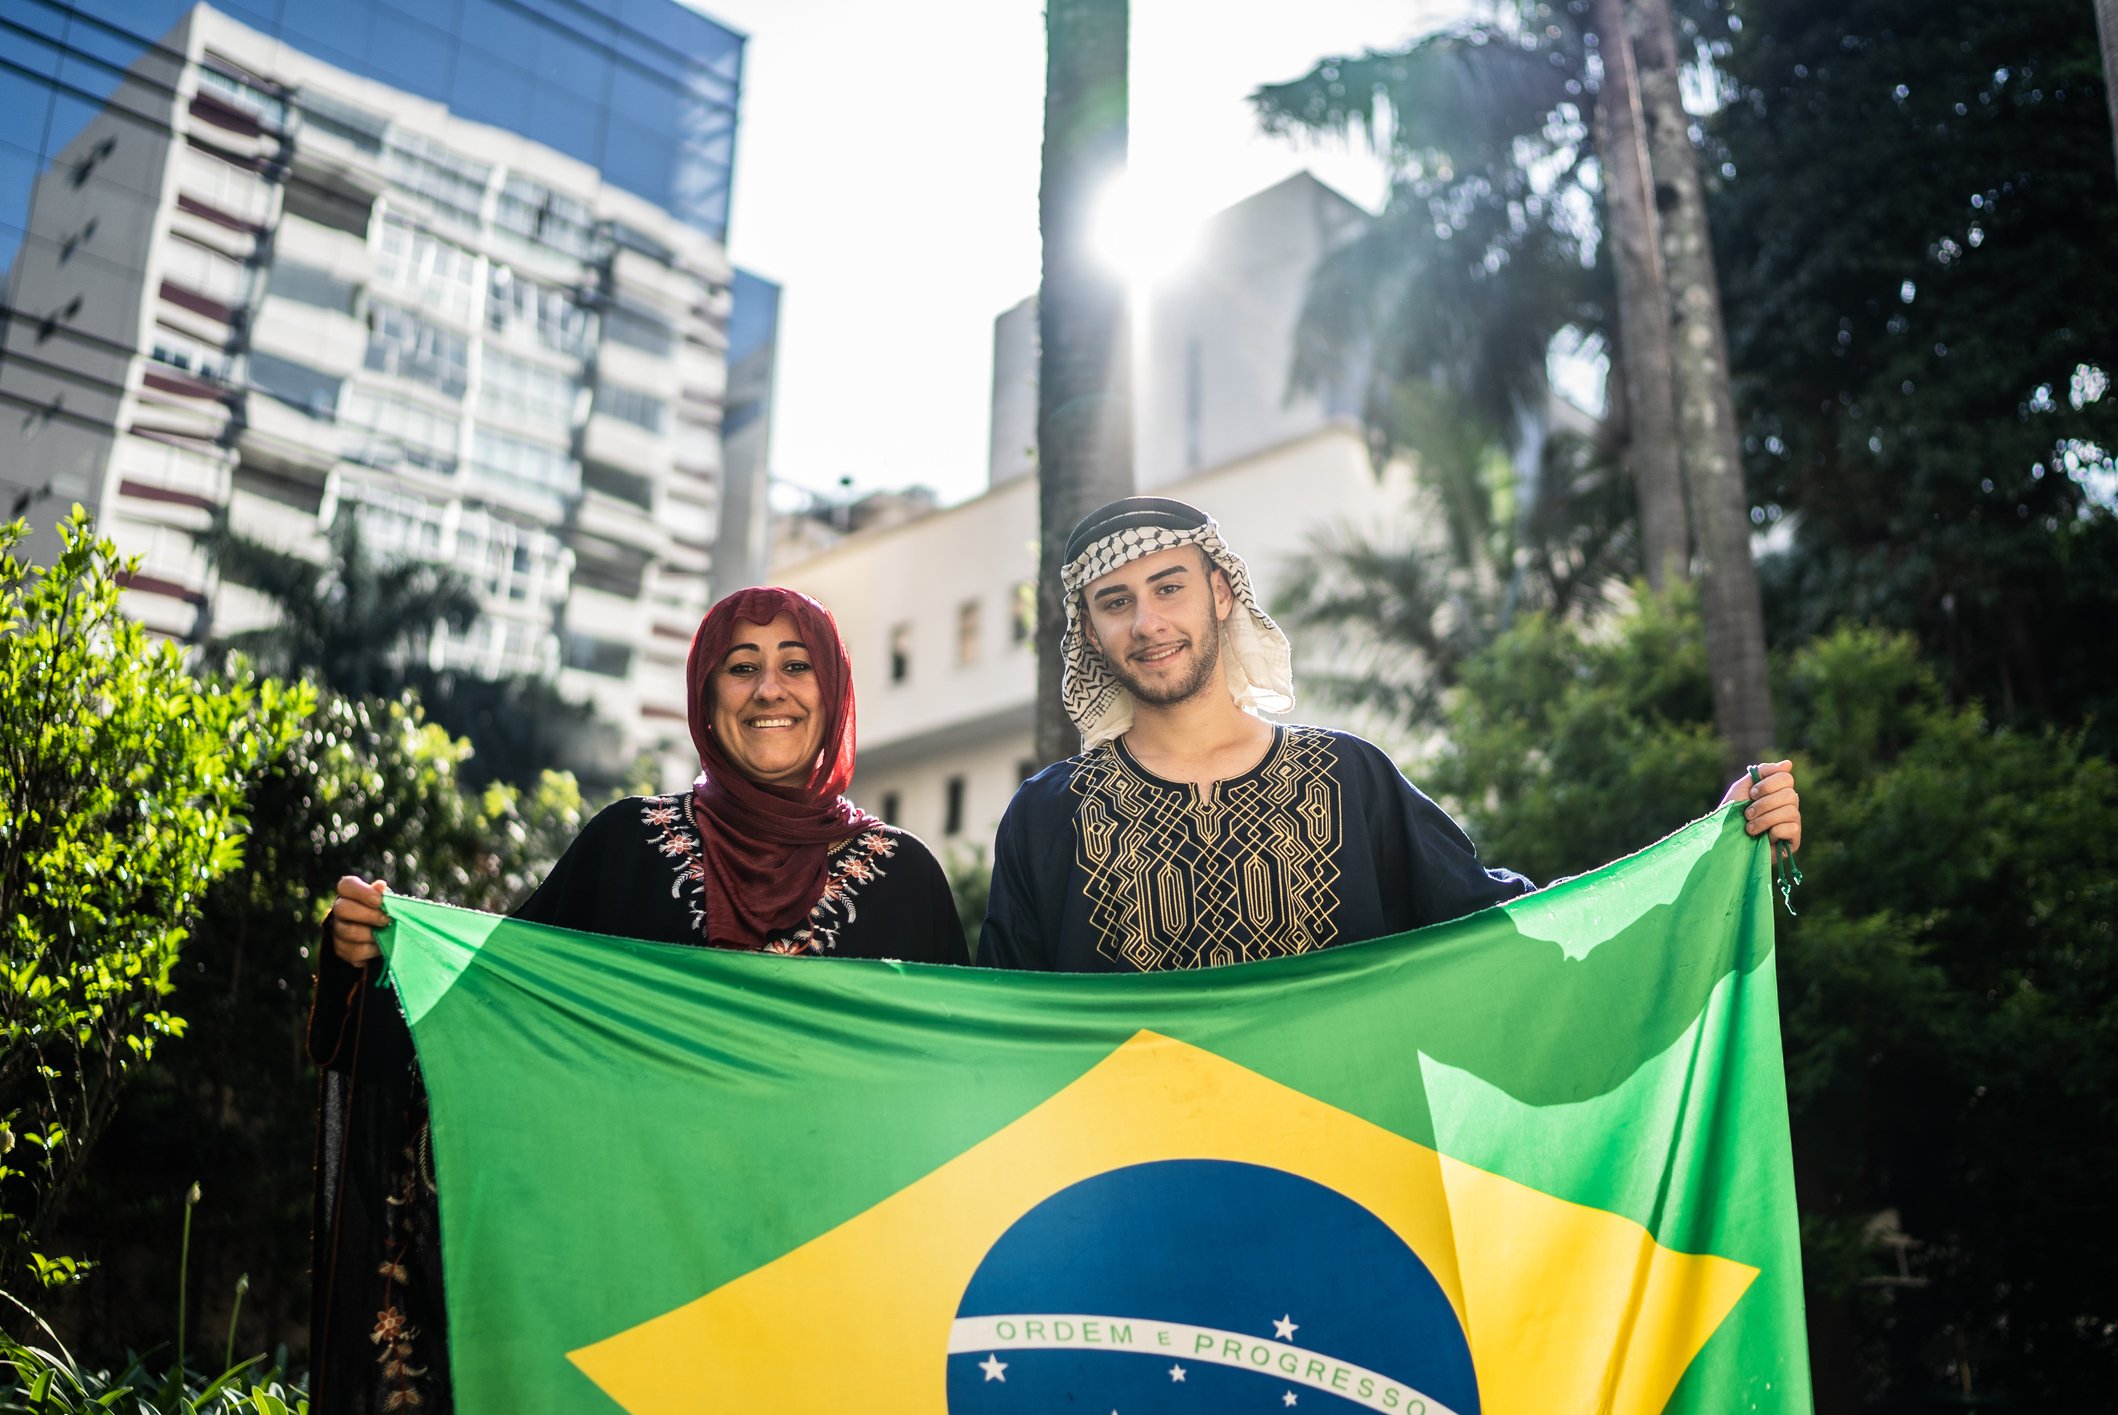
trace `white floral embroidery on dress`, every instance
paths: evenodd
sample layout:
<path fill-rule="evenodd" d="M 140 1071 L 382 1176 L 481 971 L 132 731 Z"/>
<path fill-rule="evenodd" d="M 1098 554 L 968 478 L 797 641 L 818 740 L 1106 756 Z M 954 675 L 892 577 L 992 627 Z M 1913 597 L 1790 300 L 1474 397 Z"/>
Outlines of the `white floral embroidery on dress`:
<path fill-rule="evenodd" d="M 757 951 L 793 955 L 815 955 L 836 951 L 840 931 L 857 918 L 857 898 L 863 887 L 886 874 L 881 863 L 896 854 L 896 840 L 886 830 L 870 829 L 835 846 L 830 854 L 823 893 L 801 925 L 773 934 Z M 689 793 L 677 796 L 643 798 L 642 818 L 655 850 L 676 865 L 671 894 L 688 905 L 692 927 L 702 935 L 706 932 L 705 869 L 702 844 Z"/>

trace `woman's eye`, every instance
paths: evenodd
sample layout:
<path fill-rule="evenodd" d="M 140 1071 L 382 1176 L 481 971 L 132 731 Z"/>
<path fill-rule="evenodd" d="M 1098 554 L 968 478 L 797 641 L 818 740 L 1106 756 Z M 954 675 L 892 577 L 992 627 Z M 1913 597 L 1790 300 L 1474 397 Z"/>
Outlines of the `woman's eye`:
<path fill-rule="evenodd" d="M 793 673 L 805 673 L 811 671 L 811 665 L 805 661 L 795 660 L 784 665 L 782 671 Z"/>
<path fill-rule="evenodd" d="M 726 670 L 730 676 L 748 676 L 756 671 L 756 665 L 745 662 L 731 665 Z"/>

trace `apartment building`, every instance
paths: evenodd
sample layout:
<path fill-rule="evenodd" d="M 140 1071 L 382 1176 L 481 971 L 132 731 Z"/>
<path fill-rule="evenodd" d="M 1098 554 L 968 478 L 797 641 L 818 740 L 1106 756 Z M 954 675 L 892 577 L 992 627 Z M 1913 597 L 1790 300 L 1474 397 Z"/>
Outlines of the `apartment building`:
<path fill-rule="evenodd" d="M 258 625 L 273 611 L 255 594 L 220 579 L 197 538 L 218 514 L 252 537 L 319 557 L 337 519 L 354 515 L 371 551 L 453 565 L 476 585 L 483 613 L 468 629 L 430 637 L 432 664 L 485 676 L 544 674 L 620 728 L 626 749 L 664 752 L 671 777 L 689 770 L 681 668 L 689 637 L 712 594 L 716 541 L 745 542 L 721 517 L 730 493 L 722 450 L 735 276 L 723 247 L 741 38 L 671 0 L 627 0 L 622 21 L 562 7 L 493 31 L 462 10 L 439 68 L 387 47 L 380 7 L 290 5 L 270 32 L 201 5 L 115 70 L 106 92 L 56 76 L 45 146 L 6 282 L 9 318 L 0 352 L 0 501 L 25 504 L 41 525 L 78 499 L 139 566 L 126 609 L 163 634 L 194 640 Z M 324 32 L 372 9 L 360 44 Z M 752 318 L 751 346 L 769 349 L 772 331 Z M 769 313 L 778 292 L 752 280 Z M 761 450 L 740 474 L 762 479 Z M 762 509 L 747 485 L 734 499 Z"/>

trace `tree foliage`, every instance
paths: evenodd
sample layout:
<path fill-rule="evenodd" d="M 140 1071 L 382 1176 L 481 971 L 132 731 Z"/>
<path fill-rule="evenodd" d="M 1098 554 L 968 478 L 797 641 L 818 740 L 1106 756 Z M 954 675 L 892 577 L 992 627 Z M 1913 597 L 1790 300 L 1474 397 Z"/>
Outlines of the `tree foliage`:
<path fill-rule="evenodd" d="M 471 746 L 425 719 L 416 700 L 359 701 L 328 694 L 294 740 L 270 761 L 248 790 L 247 868 L 218 881 L 202 901 L 200 924 L 174 983 L 190 1026 L 183 1045 L 163 1050 L 114 1123 L 68 1229 L 77 1245 L 110 1256 L 99 1275 L 51 1313 L 56 1326 L 97 1334 L 103 1350 L 162 1341 L 174 1328 L 168 1246 L 187 1185 L 201 1183 L 192 1254 L 205 1328 L 217 1330 L 239 1273 L 251 1275 L 237 1346 L 248 1351 L 300 1340 L 308 1300 L 309 1204 L 317 1085 L 302 1046 L 323 916 L 341 874 L 384 877 L 400 892 L 503 913 L 520 902 L 579 830 L 590 809 L 572 778 L 548 772 L 534 787 L 465 786 Z"/>
<path fill-rule="evenodd" d="M 332 691 L 354 697 L 394 695 L 405 685 L 413 651 L 439 626 L 463 629 L 475 620 L 480 609 L 469 580 L 449 567 L 412 560 L 387 564 L 367 550 L 357 513 L 339 514 L 330 527 L 330 555 L 321 564 L 241 535 L 222 523 L 207 541 L 222 575 L 261 594 L 279 612 L 276 624 L 216 637 L 222 650 L 246 655 L 269 671 L 310 678 Z"/>
<path fill-rule="evenodd" d="M 1419 429 L 1419 504 L 1436 512 L 1409 518 L 1421 527 L 1441 522 L 1443 535 L 1380 541 L 1366 527 L 1346 526 L 1321 530 L 1288 566 L 1288 581 L 1274 608 L 1305 627 L 1304 682 L 1339 702 L 1387 713 L 1416 727 L 1438 726 L 1445 692 L 1457 682 L 1462 665 L 1523 615 L 1540 611 L 1563 619 L 1602 610 L 1638 563 L 1631 490 L 1603 450 L 1585 438 L 1566 434 L 1546 441 L 1534 496 L 1524 498 L 1516 465 L 1430 385 L 1399 389 L 1399 426 Z"/>
<path fill-rule="evenodd" d="M 1793 551 L 1766 566 L 1777 639 L 1789 642 L 1837 622 L 1875 622 L 1909 630 L 1945 668 L 1948 685 L 2017 724 L 2095 720 L 2090 730 L 2107 751 L 2118 735 L 2118 660 L 2103 645 L 2118 590 L 2118 330 L 2118 265 L 2103 256 L 2118 218 L 2118 193 L 2092 7 L 2069 0 L 2026 0 L 2006 5 L 1889 0 L 1745 0 L 1737 29 L 1728 6 L 1701 1 L 1691 7 L 1698 36 L 1714 45 L 1730 98 L 1707 126 L 1711 157 L 1722 166 L 1713 215 L 1753 498 L 1769 516 L 1794 518 Z"/>
<path fill-rule="evenodd" d="M 253 590 L 270 604 L 279 618 L 269 626 L 228 634 L 215 642 L 221 655 L 242 654 L 284 675 L 308 677 L 327 690 L 353 698 L 389 699 L 415 690 L 431 719 L 454 736 L 471 738 L 478 750 L 459 765 L 463 781 L 477 788 L 496 782 L 533 790 L 547 770 L 566 770 L 600 788 L 616 788 L 629 774 L 620 733 L 588 704 L 568 701 L 548 679 L 525 674 L 490 679 L 453 667 L 435 669 L 420 652 L 431 634 L 443 626 L 461 631 L 478 617 L 480 607 L 473 582 L 451 567 L 414 560 L 386 561 L 367 548 L 357 513 L 346 511 L 331 526 L 328 557 L 321 564 L 238 533 L 223 521 L 208 534 L 208 546 L 224 576 Z"/>
<path fill-rule="evenodd" d="M 1319 262 L 1297 328 L 1291 380 L 1298 387 L 1360 387 L 1365 425 L 1378 461 L 1424 445 L 1420 424 L 1406 421 L 1399 390 L 1424 384 L 1440 388 L 1485 435 L 1513 448 L 1545 404 L 1547 355 L 1554 335 L 1569 324 L 1600 333 L 1607 322 L 1607 278 L 1598 261 L 1580 35 L 1563 9 L 1528 3 L 1498 6 L 1494 20 L 1448 28 L 1399 50 L 1328 59 L 1297 80 L 1261 87 L 1250 98 L 1267 133 L 1361 135 L 1387 164 L 1391 182 L 1382 214 Z"/>
<path fill-rule="evenodd" d="M 2118 1350 L 2118 1250 L 2090 1239 L 2118 1152 L 2118 771 L 2076 732 L 1996 727 L 1977 705 L 1953 706 L 1911 637 L 1845 625 L 1789 654 L 1779 675 L 1808 827 L 1798 917 L 1781 919 L 1779 970 L 1819 1404 L 1919 1410 L 1946 1394 L 2011 1398 L 2023 1409 L 2096 1409 Z M 1429 784 L 1455 801 L 1487 857 L 1544 877 L 1580 871 L 1650 842 L 1712 801 L 1719 786 L 1704 661 L 1691 602 L 1653 599 L 1595 633 L 1533 617 L 1468 665 Z"/>
<path fill-rule="evenodd" d="M 129 570 L 78 507 L 59 527 L 64 548 L 50 567 L 35 568 L 12 553 L 28 529 L 19 521 L 0 528 L 0 929 L 0 1026 L 0 1284 L 19 1284 L 28 1261 L 45 1282 L 64 1281 L 78 1271 L 72 1259 L 35 1253 L 114 1110 L 122 1082 L 185 1025 L 170 1004 L 176 966 L 210 886 L 242 864 L 246 794 L 258 771 L 285 747 L 314 703 L 310 691 L 243 676 L 210 684 L 193 679 L 174 648 L 119 613 L 120 583 Z"/>

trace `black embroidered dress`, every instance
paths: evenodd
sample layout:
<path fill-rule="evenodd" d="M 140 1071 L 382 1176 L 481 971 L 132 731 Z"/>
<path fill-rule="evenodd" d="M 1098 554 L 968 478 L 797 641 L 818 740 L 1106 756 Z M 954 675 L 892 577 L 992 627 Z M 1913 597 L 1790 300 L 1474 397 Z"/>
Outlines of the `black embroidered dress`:
<path fill-rule="evenodd" d="M 311 1407 L 318 1415 L 451 1411 L 444 1333 L 439 1238 L 426 1125 L 428 1105 L 395 997 L 373 986 L 370 971 L 343 964 L 325 942 L 309 1030 L 310 1055 L 324 1072 L 318 1151 L 312 1308 Z M 690 793 L 622 800 L 594 817 L 513 917 L 550 925 L 649 941 L 706 946 L 703 854 Z M 824 892 L 805 920 L 767 939 L 763 952 L 964 964 L 966 946 L 946 874 L 917 837 L 880 825 L 832 848 Z"/>
<path fill-rule="evenodd" d="M 1351 734 L 1310 726 L 1283 726 L 1256 767 L 1204 788 L 1160 779 L 1137 764 L 1118 738 L 1032 776 L 1018 791 L 998 828 L 991 893 L 977 961 L 983 966 L 1061 972 L 1145 971 L 1218 965 L 1300 953 L 1456 918 L 1532 890 L 1531 881 L 1511 871 L 1484 868 L 1460 826 L 1408 781 L 1380 749 Z"/>

